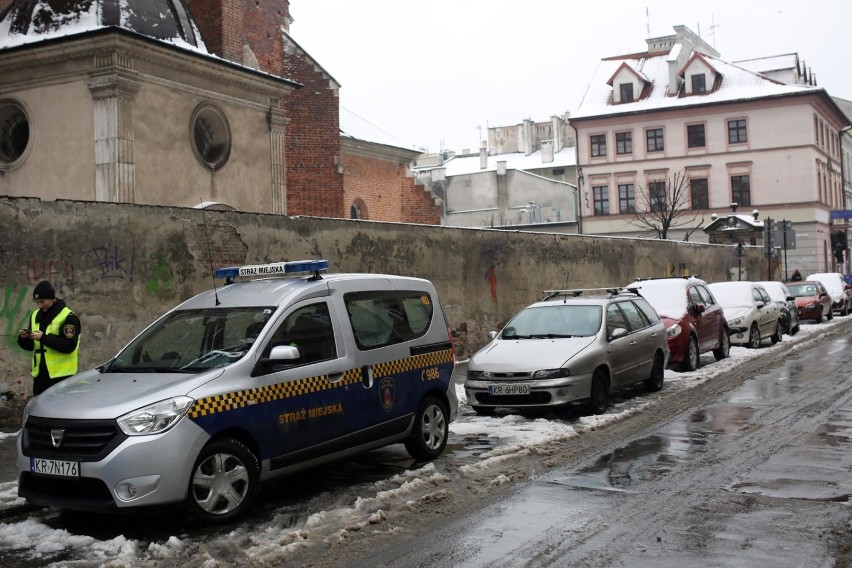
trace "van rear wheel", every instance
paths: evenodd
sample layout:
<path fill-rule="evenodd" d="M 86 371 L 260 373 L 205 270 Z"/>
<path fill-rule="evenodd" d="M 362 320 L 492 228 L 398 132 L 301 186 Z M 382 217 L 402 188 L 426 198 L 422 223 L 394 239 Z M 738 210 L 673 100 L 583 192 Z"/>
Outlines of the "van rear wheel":
<path fill-rule="evenodd" d="M 217 524 L 229 522 L 240 516 L 251 507 L 257 495 L 259 486 L 259 464 L 257 458 L 251 450 L 239 441 L 229 438 L 223 438 L 212 441 L 202 449 L 193 467 L 187 494 L 186 505 L 193 516 L 206 523 Z"/>
<path fill-rule="evenodd" d="M 449 432 L 449 419 L 446 407 L 437 397 L 427 396 L 420 405 L 416 415 L 412 434 L 405 442 L 405 447 L 409 454 L 416 459 L 423 460 L 429 460 L 434 459 L 442 453 L 446 445 Z"/>

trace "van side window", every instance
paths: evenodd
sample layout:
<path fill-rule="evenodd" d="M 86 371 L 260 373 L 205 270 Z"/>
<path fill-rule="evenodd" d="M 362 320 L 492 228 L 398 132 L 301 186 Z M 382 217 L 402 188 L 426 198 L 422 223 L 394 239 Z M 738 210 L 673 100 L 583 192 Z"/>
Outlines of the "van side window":
<path fill-rule="evenodd" d="M 383 291 L 379 292 L 360 292 L 344 294 L 344 301 L 357 346 L 362 350 L 367 350 L 408 341 L 425 335 L 429 329 L 433 313 L 433 300 L 427 293 L 419 291 L 406 292 L 396 291 Z"/>
<path fill-rule="evenodd" d="M 274 333 L 266 350 L 267 354 L 274 346 L 287 345 L 297 347 L 301 356 L 299 360 L 282 365 L 273 365 L 272 370 L 277 371 L 287 366 L 306 364 L 336 358 L 336 348 L 333 328 L 330 318 L 327 305 L 322 302 L 301 307 L 288 315 Z"/>

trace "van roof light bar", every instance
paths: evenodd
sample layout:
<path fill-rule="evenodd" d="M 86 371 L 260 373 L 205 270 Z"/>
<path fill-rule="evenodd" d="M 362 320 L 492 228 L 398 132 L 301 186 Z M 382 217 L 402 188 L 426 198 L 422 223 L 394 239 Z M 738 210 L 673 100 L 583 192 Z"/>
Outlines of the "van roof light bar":
<path fill-rule="evenodd" d="M 225 278 L 231 283 L 236 277 L 245 276 L 278 276 L 313 273 L 313 279 L 321 279 L 320 272 L 328 269 L 329 264 L 328 260 L 303 260 L 299 261 L 294 261 L 273 263 L 258 265 L 248 265 L 220 268 L 215 270 L 214 275 L 217 278 Z"/>

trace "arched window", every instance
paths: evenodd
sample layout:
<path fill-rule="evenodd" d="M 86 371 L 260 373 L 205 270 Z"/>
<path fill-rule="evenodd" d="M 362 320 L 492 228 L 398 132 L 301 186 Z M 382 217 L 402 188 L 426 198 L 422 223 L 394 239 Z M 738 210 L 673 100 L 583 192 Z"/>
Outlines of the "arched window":
<path fill-rule="evenodd" d="M 193 113 L 190 124 L 190 134 L 193 150 L 196 156 L 203 165 L 211 170 L 217 170 L 224 166 L 230 156 L 231 146 L 231 135 L 229 125 L 225 114 L 217 107 L 209 103 L 203 103 L 197 107 Z"/>
<path fill-rule="evenodd" d="M 30 122 L 29 115 L 25 107 L 20 103 L 10 99 L 0 101 L 0 169 L 9 170 L 21 164 L 30 144 Z"/>
<path fill-rule="evenodd" d="M 350 219 L 367 219 L 367 213 L 366 204 L 360 198 L 353 201 L 350 207 Z"/>

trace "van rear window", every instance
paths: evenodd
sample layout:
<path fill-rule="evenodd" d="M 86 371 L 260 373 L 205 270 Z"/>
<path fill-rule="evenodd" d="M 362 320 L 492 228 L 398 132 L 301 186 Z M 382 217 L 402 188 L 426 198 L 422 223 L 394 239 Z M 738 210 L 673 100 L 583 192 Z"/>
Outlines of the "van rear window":
<path fill-rule="evenodd" d="M 362 350 L 368 350 L 399 343 L 422 337 L 429 329 L 433 313 L 433 300 L 427 293 L 420 291 L 405 292 L 401 291 L 373 291 L 348 293 L 343 296 L 348 316 L 358 348 Z"/>

